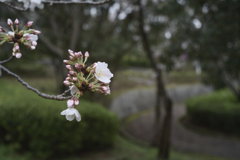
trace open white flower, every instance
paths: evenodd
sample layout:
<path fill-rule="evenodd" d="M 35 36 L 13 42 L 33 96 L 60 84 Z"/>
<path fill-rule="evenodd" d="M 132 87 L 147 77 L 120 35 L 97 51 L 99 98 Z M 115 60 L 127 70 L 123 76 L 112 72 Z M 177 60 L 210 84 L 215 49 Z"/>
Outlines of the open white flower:
<path fill-rule="evenodd" d="M 71 91 L 71 95 L 73 96 L 78 92 L 78 88 L 74 85 L 73 85 L 69 87 Z"/>
<path fill-rule="evenodd" d="M 69 108 L 61 112 L 61 115 L 65 115 L 67 120 L 70 121 L 72 121 L 76 116 L 76 119 L 79 123 L 81 120 L 81 116 L 77 109 L 73 108 Z"/>
<path fill-rule="evenodd" d="M 38 36 L 33 34 L 26 33 L 22 35 L 24 36 L 22 37 L 28 37 L 30 41 L 35 43 L 38 39 Z"/>
<path fill-rule="evenodd" d="M 94 74 L 96 78 L 100 81 L 104 83 L 109 83 L 112 81 L 110 80 L 113 76 L 113 75 L 108 68 L 108 64 L 104 62 L 97 62 L 95 66 L 94 67 L 96 66 L 95 70 L 95 74 Z"/>

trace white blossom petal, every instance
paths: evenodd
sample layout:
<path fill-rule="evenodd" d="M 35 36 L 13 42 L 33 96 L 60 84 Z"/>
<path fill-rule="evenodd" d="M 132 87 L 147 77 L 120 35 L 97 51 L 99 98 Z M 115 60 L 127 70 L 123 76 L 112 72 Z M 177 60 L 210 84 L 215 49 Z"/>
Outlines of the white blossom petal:
<path fill-rule="evenodd" d="M 113 76 L 113 75 L 108 68 L 108 64 L 104 62 L 97 62 L 96 64 L 95 73 L 96 74 L 94 74 L 96 78 L 100 81 L 104 83 L 109 83 L 112 81 L 110 80 Z"/>
<path fill-rule="evenodd" d="M 65 116 L 68 121 L 72 121 L 76 116 L 76 119 L 79 123 L 81 120 L 81 116 L 77 109 L 73 108 L 69 108 L 61 112 L 61 115 L 65 115 Z"/>
<path fill-rule="evenodd" d="M 78 88 L 74 85 L 73 85 L 71 86 L 70 87 L 72 97 L 73 96 L 78 92 Z"/>

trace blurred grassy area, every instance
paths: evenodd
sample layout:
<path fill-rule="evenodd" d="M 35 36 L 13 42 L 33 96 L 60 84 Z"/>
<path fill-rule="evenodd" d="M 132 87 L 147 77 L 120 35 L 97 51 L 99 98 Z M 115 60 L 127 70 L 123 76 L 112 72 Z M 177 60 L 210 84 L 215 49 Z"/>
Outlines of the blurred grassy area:
<path fill-rule="evenodd" d="M 79 156 L 69 157 L 61 160 L 126 160 L 156 160 L 157 150 L 158 149 L 145 146 L 139 145 L 135 143 L 120 136 L 118 136 L 116 140 L 115 146 L 111 149 L 99 151 L 88 153 L 83 154 Z M 136 88 L 155 88 L 155 77 L 153 71 L 148 69 L 135 69 L 137 70 L 130 69 L 127 70 L 123 70 L 114 75 L 114 78 L 112 86 L 112 94 L 110 98 L 113 98 L 118 95 L 128 90 Z M 164 79 L 168 87 L 179 86 L 177 85 L 198 83 L 200 77 L 196 75 L 194 71 L 175 71 L 168 74 L 164 73 Z M 23 79 L 27 82 L 34 87 L 38 88 L 41 92 L 50 93 L 56 93 L 57 87 L 54 78 L 32 78 L 24 77 Z M 187 153 L 177 152 L 172 149 L 170 156 L 170 160 L 228 160 L 222 158 L 205 155 L 191 153 Z M 12 146 L 7 147 L 0 144 L 0 155 L 1 159 L 8 160 L 32 160 L 29 154 L 20 155 L 15 153 Z M 8 81 L 10 84 L 14 83 L 18 83 L 16 79 L 2 77 L 1 80 Z M 0 88 L 1 86 L 1 81 L 0 82 Z"/>
<path fill-rule="evenodd" d="M 57 160 L 157 160 L 156 156 L 157 154 L 157 149 L 151 147 L 138 145 L 126 139 L 121 136 L 118 136 L 116 140 L 115 144 L 113 148 L 107 150 L 103 150 L 92 152 L 87 153 L 87 152 L 78 156 L 70 156 L 66 158 L 62 158 Z M 211 156 L 192 153 L 185 153 L 179 152 L 172 150 L 170 154 L 170 159 L 168 160 L 227 160 L 227 159 Z M 8 160 L 34 160 L 34 158 L 31 158 L 30 154 L 20 155 L 19 154 L 15 154 L 12 148 L 13 147 L 6 147 L 2 145 L 0 145 L 0 155 L 1 159 Z"/>

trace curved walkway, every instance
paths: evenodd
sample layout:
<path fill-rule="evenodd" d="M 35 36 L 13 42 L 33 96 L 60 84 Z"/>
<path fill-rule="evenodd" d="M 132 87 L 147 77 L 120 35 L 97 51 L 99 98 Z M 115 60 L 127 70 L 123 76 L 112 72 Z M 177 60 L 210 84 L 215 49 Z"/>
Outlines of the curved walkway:
<path fill-rule="evenodd" d="M 173 107 L 173 117 L 171 135 L 171 145 L 175 150 L 182 151 L 200 153 L 218 156 L 228 158 L 239 160 L 240 158 L 240 142 L 238 141 L 228 140 L 223 138 L 206 136 L 190 131 L 181 126 L 178 121 L 181 116 L 183 116 L 186 112 L 185 106 L 182 104 L 178 104 Z M 111 108 L 120 118 L 124 118 L 126 116 L 151 107 L 150 107 L 153 102 L 147 100 L 153 98 L 149 90 L 143 91 L 144 90 L 136 92 L 136 91 L 125 94 L 119 97 L 112 103 Z M 150 142 L 152 138 L 153 134 L 152 132 L 153 128 L 154 116 L 153 110 L 151 110 L 143 114 L 127 125 L 126 131 L 132 136 L 142 141 L 146 142 Z M 185 88 L 185 92 L 181 89 L 180 95 L 182 96 L 186 98 L 188 96 L 183 96 L 191 90 L 186 89 Z M 197 95 L 207 93 L 211 91 L 203 88 Z M 176 95 L 170 94 L 170 95 L 176 103 Z M 134 101 L 129 99 L 134 99 L 134 95 L 139 98 Z M 196 91 L 196 86 L 192 86 L 191 89 Z M 141 106 L 136 108 L 135 104 L 136 103 Z M 194 94 L 187 94 L 192 96 Z M 143 106 L 147 104 L 144 109 Z M 176 89 L 174 93 L 177 93 Z M 127 102 L 132 102 L 128 104 Z"/>

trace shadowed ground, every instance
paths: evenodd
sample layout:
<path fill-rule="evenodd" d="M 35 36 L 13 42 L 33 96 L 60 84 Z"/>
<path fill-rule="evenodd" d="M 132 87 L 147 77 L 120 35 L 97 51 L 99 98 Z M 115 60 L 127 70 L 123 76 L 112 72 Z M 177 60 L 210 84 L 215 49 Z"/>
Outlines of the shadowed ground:
<path fill-rule="evenodd" d="M 171 144 L 174 149 L 179 151 L 200 153 L 224 157 L 239 160 L 240 158 L 240 142 L 226 139 L 219 137 L 210 136 L 202 135 L 198 133 L 188 130 L 182 126 L 179 122 L 179 118 L 185 115 L 186 111 L 185 106 L 175 102 L 183 102 L 187 98 L 194 96 L 211 92 L 211 89 L 204 86 L 198 85 L 193 86 L 186 86 L 173 89 L 168 89 L 168 93 L 175 103 L 176 104 L 173 108 L 173 116 L 171 138 Z M 151 141 L 153 134 L 153 127 L 154 117 L 153 108 L 155 100 L 154 96 L 155 90 L 134 90 L 121 95 L 114 100 L 111 105 L 110 109 L 118 115 L 122 119 L 126 118 L 126 117 L 147 109 L 150 109 L 149 112 L 145 112 L 141 114 L 127 125 L 124 130 L 133 137 L 141 141 L 148 143 Z"/>

